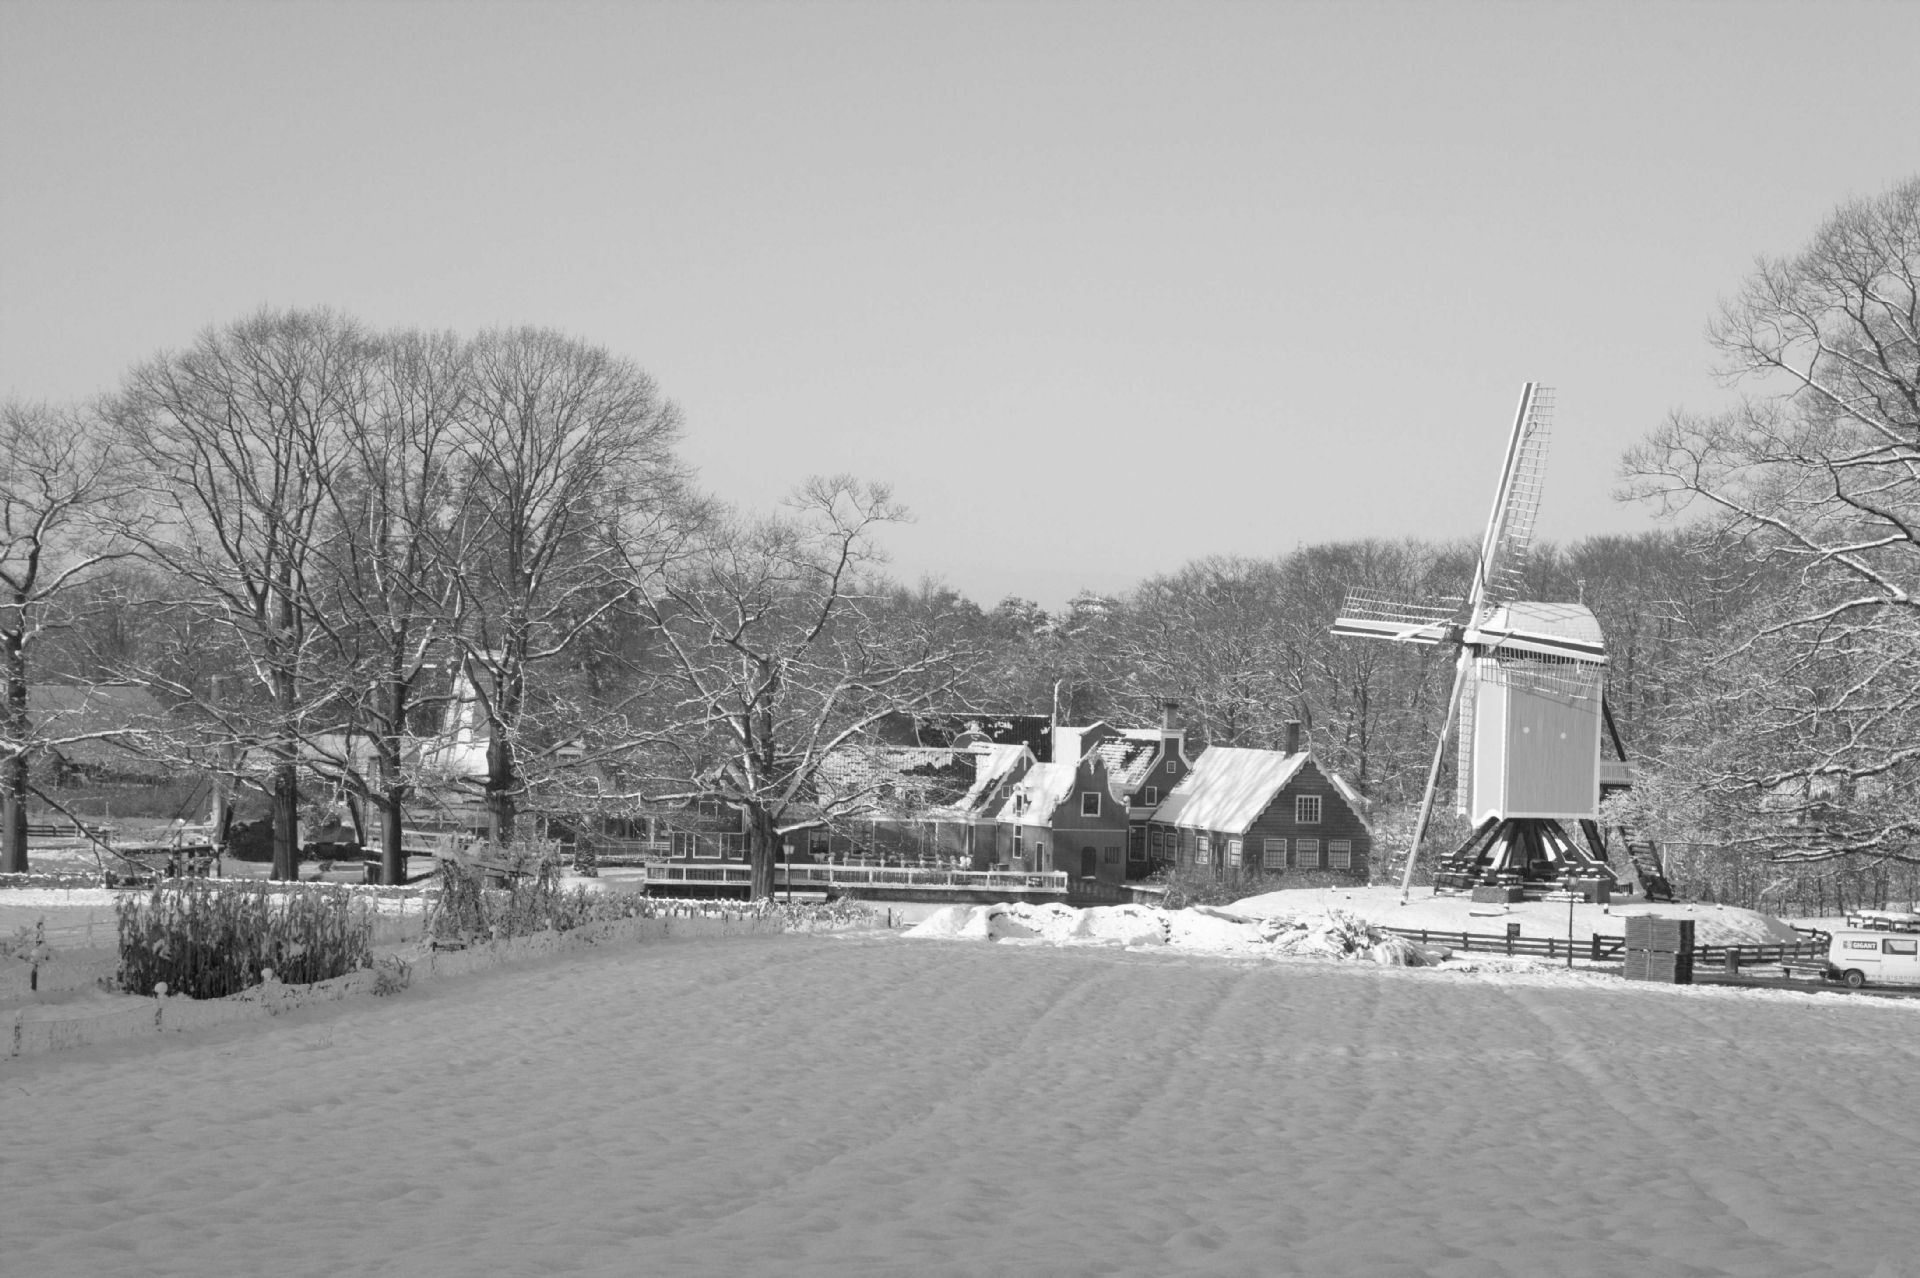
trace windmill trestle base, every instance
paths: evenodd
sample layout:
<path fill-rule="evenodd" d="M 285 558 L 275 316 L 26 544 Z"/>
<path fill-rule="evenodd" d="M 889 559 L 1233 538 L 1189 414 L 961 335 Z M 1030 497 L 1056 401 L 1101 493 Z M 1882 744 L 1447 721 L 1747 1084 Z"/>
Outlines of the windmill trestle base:
<path fill-rule="evenodd" d="M 1557 818 L 1489 818 L 1435 869 L 1435 891 L 1473 891 L 1490 888 L 1505 893 L 1510 901 L 1517 890 L 1523 900 L 1567 889 L 1587 900 L 1605 900 L 1622 884 L 1605 860 L 1604 846 L 1584 847 L 1566 832 Z"/>

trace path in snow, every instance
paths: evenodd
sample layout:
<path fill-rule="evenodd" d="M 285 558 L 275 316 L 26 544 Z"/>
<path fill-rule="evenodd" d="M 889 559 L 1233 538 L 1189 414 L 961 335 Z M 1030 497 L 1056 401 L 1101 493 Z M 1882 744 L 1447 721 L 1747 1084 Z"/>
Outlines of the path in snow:
<path fill-rule="evenodd" d="M 670 943 L 588 953 L 207 1033 L 0 1062 L 6 1270 L 22 1274 L 1260 1274 L 1264 1275 L 1911 1274 L 1920 1124 L 1909 1097 L 1920 1063 L 1916 1006 L 1816 996 L 1492 980 L 1443 973 L 1141 953 L 919 942 L 871 934 Z"/>

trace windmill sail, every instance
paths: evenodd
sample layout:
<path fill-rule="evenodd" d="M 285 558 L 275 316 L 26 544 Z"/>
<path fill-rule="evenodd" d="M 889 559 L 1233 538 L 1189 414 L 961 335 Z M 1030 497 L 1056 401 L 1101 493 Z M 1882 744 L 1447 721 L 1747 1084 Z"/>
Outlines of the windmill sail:
<path fill-rule="evenodd" d="M 1331 631 L 1337 635 L 1379 638 L 1425 645 L 1436 644 L 1457 636 L 1459 617 L 1458 601 L 1444 601 L 1431 605 L 1412 603 L 1357 589 L 1350 591 Z"/>
<path fill-rule="evenodd" d="M 1526 383 L 1518 409 L 1496 502 L 1483 543 L 1476 603 L 1503 603 L 1516 597 L 1524 583 L 1543 486 L 1554 391 L 1537 383 Z"/>

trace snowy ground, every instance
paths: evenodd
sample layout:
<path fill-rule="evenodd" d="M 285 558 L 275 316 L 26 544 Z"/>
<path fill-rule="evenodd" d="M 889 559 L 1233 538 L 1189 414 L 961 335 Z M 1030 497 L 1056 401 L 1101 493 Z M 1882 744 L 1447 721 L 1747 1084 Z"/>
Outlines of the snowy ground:
<path fill-rule="evenodd" d="M 867 934 L 658 943 L 567 956 L 209 1031 L 0 1062 L 0 1162 L 4 1162 L 6 1271 L 23 1274 L 1139 1274 L 1381 1275 L 1790 1274 L 1915 1275 L 1920 1005 L 1812 995 L 1640 986 L 1566 972 L 1500 976 L 1095 948 L 980 945 Z"/>
<path fill-rule="evenodd" d="M 1381 926 L 1504 936 L 1508 923 L 1519 923 L 1524 937 L 1566 939 L 1569 926 L 1569 906 L 1566 902 L 1530 901 L 1507 905 L 1475 903 L 1463 895 L 1435 895 L 1430 888 L 1414 888 L 1403 905 L 1398 887 L 1376 886 L 1279 891 L 1249 898 L 1230 906 L 1234 911 L 1256 916 L 1322 913 L 1332 910 L 1348 912 Z M 1691 903 L 1650 903 L 1636 897 L 1605 905 L 1574 903 L 1571 922 L 1576 941 L 1585 941 L 1593 935 L 1623 937 L 1626 917 L 1636 913 L 1696 920 L 1696 945 L 1792 943 L 1800 938 L 1786 921 L 1739 907 Z"/>

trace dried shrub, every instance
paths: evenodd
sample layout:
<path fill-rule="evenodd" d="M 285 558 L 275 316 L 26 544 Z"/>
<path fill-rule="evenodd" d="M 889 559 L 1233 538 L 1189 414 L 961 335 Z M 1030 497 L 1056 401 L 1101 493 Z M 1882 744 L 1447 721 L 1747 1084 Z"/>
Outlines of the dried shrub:
<path fill-rule="evenodd" d="M 145 996 L 162 984 L 172 994 L 196 998 L 221 998 L 260 983 L 269 968 L 283 984 L 309 984 L 372 966 L 372 919 L 345 894 L 306 889 L 190 880 L 117 901 L 121 988 Z"/>

